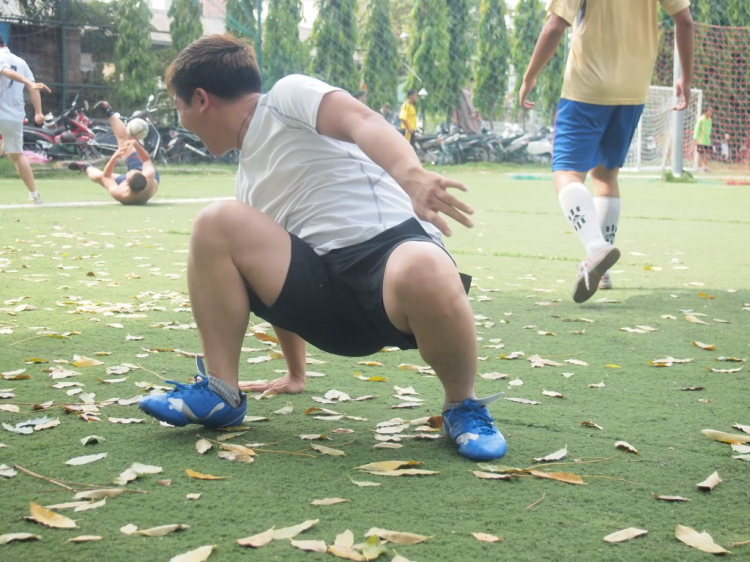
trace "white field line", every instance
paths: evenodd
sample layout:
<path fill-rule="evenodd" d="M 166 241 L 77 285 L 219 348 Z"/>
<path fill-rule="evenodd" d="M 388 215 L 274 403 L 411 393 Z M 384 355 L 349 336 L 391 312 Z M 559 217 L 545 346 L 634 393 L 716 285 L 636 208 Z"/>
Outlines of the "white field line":
<path fill-rule="evenodd" d="M 72 208 L 120 205 L 118 201 L 90 201 L 88 202 L 70 202 L 46 203 L 39 205 L 31 203 L 23 204 L 12 204 L 0 205 L 0 210 L 34 209 L 47 208 Z M 172 199 L 158 199 L 149 201 L 148 206 L 163 206 L 175 204 L 183 204 L 206 203 L 228 200 L 234 200 L 234 197 L 212 197 L 210 198 L 194 198 Z"/>

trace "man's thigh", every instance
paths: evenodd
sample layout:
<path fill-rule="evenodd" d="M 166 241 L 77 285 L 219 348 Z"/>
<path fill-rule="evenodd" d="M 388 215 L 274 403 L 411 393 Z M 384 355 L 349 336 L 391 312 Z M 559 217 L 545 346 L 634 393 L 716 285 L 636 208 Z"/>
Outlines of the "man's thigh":
<path fill-rule="evenodd" d="M 3 138 L 3 151 L 10 154 L 21 154 L 23 151 L 23 125 L 21 122 L 5 120 L 0 120 L 0 134 Z"/>
<path fill-rule="evenodd" d="M 644 105 L 623 105 L 616 106 L 611 116 L 601 141 L 601 157 L 597 164 L 601 163 L 608 169 L 621 168 L 624 164 L 635 132 L 644 108 Z"/>
<path fill-rule="evenodd" d="M 567 171 L 586 172 L 595 167 L 599 160 L 600 144 L 610 118 L 612 106 L 589 104 L 565 99 L 561 99 L 558 105 L 554 134 L 552 171 Z"/>

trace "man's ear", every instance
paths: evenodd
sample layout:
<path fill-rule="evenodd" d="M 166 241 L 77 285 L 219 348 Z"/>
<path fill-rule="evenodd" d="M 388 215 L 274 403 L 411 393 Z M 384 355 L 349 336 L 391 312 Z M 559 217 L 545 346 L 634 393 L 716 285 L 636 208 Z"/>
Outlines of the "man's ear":
<path fill-rule="evenodd" d="M 194 95 L 195 101 L 198 105 L 199 112 L 205 111 L 209 108 L 210 104 L 210 98 L 208 92 L 202 88 L 196 88 Z"/>

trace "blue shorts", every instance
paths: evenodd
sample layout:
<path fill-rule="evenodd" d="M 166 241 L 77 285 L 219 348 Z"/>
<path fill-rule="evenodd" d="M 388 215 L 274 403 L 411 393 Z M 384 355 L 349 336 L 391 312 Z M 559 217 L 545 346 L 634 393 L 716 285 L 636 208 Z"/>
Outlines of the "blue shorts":
<path fill-rule="evenodd" d="M 135 170 L 142 171 L 142 162 L 135 151 L 129 156 L 128 156 L 125 162 L 128 169 L 128 171 Z M 126 176 L 125 174 L 121 174 L 115 178 L 116 183 L 119 185 L 125 180 Z M 160 180 L 160 177 L 158 171 L 155 171 L 155 178 L 158 184 Z"/>
<path fill-rule="evenodd" d="M 552 171 L 564 170 L 582 172 L 587 172 L 602 163 L 607 169 L 621 168 L 624 163 L 633 137 L 645 105 L 598 105 L 561 99 L 558 105 L 554 135 Z"/>

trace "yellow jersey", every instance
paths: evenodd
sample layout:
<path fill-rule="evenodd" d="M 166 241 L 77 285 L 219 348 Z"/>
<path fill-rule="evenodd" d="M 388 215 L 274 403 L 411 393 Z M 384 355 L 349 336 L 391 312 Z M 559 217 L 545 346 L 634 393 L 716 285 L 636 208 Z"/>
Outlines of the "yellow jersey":
<path fill-rule="evenodd" d="M 407 98 L 403 103 L 400 109 L 399 120 L 406 123 L 411 130 L 416 130 L 417 124 L 417 112 L 415 107 Z M 411 140 L 411 133 L 401 124 L 402 127 L 405 131 L 406 140 Z"/>
<path fill-rule="evenodd" d="M 658 51 L 658 4 L 671 16 L 689 7 L 689 0 L 549 0 L 547 11 L 560 17 L 573 27 L 572 42 L 566 68 L 561 97 L 573 101 L 603 105 L 637 105 L 645 103 Z"/>

